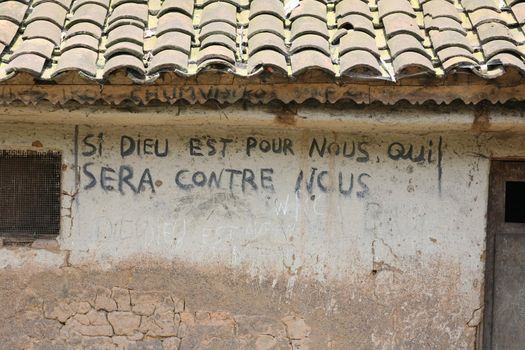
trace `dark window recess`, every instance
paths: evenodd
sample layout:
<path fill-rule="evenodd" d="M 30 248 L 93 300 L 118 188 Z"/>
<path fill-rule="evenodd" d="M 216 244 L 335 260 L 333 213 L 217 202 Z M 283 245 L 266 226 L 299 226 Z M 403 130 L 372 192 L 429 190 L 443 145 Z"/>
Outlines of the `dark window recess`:
<path fill-rule="evenodd" d="M 516 181 L 512 182 L 506 182 L 505 197 L 505 221 L 511 223 L 525 223 L 525 182 L 519 182 Z"/>
<path fill-rule="evenodd" d="M 10 237 L 22 237 L 37 238 L 43 235 L 58 235 L 60 228 L 60 205 L 61 159 L 60 152 L 45 152 L 0 150 L 0 235 Z"/>

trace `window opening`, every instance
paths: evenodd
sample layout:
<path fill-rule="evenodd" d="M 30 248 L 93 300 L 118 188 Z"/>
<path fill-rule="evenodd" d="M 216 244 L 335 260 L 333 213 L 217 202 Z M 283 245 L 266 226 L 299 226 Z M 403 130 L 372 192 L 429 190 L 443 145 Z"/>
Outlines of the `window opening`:
<path fill-rule="evenodd" d="M 61 156 L 59 152 L 46 152 L 11 150 L 0 150 L 0 236 L 40 238 L 38 237 L 44 235 L 56 235 L 60 232 Z"/>
<path fill-rule="evenodd" d="M 514 181 L 506 182 L 505 191 L 505 221 L 509 223 L 525 223 L 525 182 Z"/>

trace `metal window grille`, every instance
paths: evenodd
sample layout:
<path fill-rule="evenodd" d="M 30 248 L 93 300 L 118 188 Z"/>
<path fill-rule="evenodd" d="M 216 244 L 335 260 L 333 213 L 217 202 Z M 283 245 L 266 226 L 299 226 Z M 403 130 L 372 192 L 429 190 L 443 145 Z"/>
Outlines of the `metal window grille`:
<path fill-rule="evenodd" d="M 60 212 L 61 156 L 59 152 L 45 152 L 10 150 L 0 150 L 0 235 L 4 236 L 37 238 L 43 235 L 58 235 L 60 228 Z"/>

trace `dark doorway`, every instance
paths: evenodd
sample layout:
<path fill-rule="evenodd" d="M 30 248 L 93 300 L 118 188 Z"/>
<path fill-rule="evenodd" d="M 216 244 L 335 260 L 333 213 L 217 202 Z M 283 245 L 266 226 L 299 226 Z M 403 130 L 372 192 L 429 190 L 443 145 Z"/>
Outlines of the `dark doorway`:
<path fill-rule="evenodd" d="M 494 161 L 491 166 L 488 213 L 486 274 L 485 295 L 485 311 L 483 349 L 488 350 L 520 350 L 525 349 L 525 162 L 509 161 Z"/>

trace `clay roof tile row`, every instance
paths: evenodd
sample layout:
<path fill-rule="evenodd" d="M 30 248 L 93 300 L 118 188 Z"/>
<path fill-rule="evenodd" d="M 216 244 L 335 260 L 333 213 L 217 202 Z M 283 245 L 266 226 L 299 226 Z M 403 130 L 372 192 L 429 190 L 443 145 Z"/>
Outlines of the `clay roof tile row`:
<path fill-rule="evenodd" d="M 126 71 L 138 82 L 151 82 L 167 71 L 189 77 L 205 70 L 218 70 L 246 77 L 268 72 L 286 77 L 296 77 L 308 71 L 318 70 L 333 78 L 381 79 L 395 81 L 411 75 L 427 75 L 431 77 L 443 77 L 456 71 L 471 72 L 485 78 L 497 77 L 509 68 L 524 72 L 525 2 L 520 0 L 346 0 L 112 0 L 0 0 L 0 82 L 7 82 L 19 72 L 28 72 L 39 80 L 52 80 L 64 73 L 72 71 L 80 72 L 83 77 L 97 81 L 106 81 L 115 71 Z"/>

